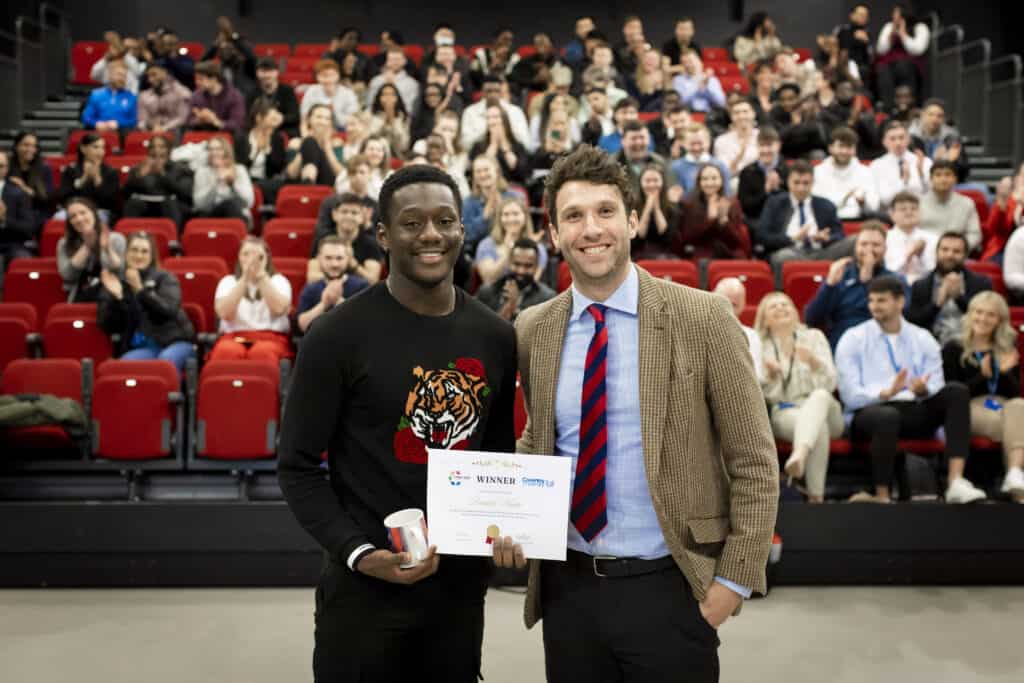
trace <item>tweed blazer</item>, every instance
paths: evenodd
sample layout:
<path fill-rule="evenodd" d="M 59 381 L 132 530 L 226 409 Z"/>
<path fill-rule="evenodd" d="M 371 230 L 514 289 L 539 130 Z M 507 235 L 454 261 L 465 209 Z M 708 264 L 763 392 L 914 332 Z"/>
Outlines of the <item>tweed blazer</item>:
<path fill-rule="evenodd" d="M 643 454 L 650 494 L 669 550 L 698 599 L 702 600 L 716 575 L 763 593 L 766 589 L 765 569 L 777 512 L 778 464 L 773 435 L 745 336 L 724 298 L 657 279 L 638 266 L 639 381 Z M 555 454 L 555 401 L 563 343 L 572 308 L 571 289 L 548 302 L 522 311 L 516 322 L 519 367 L 529 420 L 517 445 L 518 453 Z M 528 629 L 541 619 L 540 561 L 531 561 L 525 615 Z"/>

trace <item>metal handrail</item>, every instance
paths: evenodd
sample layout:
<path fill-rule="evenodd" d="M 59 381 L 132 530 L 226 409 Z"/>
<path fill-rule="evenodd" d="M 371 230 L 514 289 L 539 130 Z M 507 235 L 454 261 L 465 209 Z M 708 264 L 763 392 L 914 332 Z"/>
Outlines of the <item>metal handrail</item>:
<path fill-rule="evenodd" d="M 991 80 L 991 84 L 1003 83 L 1020 80 L 1024 74 L 1024 62 L 1019 54 L 1011 54 L 992 60 L 989 64 L 990 74 L 994 74 L 996 68 L 1008 63 L 1013 64 L 1013 75 L 1009 78 L 996 80 L 994 75 Z"/>
<path fill-rule="evenodd" d="M 942 29 L 937 35 L 935 39 L 935 43 L 938 53 L 942 54 L 960 48 L 963 42 L 964 36 L 964 29 L 959 25 L 952 25 Z M 953 44 L 949 47 L 942 47 L 943 38 L 948 34 L 956 35 Z"/>
<path fill-rule="evenodd" d="M 991 42 L 986 38 L 974 40 L 964 44 L 960 47 L 964 70 L 988 66 L 991 56 Z M 976 48 L 980 48 L 981 59 L 976 61 L 968 59 L 968 54 L 977 51 Z"/>
<path fill-rule="evenodd" d="M 15 21 L 15 31 L 17 40 L 26 42 L 36 46 L 42 46 L 42 39 L 43 27 L 31 18 L 23 16 L 18 16 Z M 22 34 L 24 26 L 31 26 L 35 28 L 37 36 L 41 40 L 32 40 L 23 36 Z"/>

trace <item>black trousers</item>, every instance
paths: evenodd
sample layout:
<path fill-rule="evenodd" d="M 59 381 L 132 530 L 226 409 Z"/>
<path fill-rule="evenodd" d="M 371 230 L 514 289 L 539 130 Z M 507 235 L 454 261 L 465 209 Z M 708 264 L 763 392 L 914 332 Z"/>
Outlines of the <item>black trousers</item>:
<path fill-rule="evenodd" d="M 542 566 L 541 585 L 543 636 L 548 683 L 713 683 L 719 681 L 718 634 L 700 614 L 699 606 L 683 574 L 675 566 L 654 573 L 622 578 L 602 578 L 578 564 L 545 562 Z"/>
<path fill-rule="evenodd" d="M 168 218 L 175 222 L 179 234 L 183 225 L 185 211 L 179 201 L 173 198 L 167 199 L 161 202 L 151 202 L 133 198 L 125 201 L 123 209 L 123 216 L 135 218 Z"/>
<path fill-rule="evenodd" d="M 902 60 L 876 67 L 876 84 L 879 98 L 885 103 L 886 108 L 892 108 L 894 104 L 894 92 L 896 87 L 904 85 L 910 86 L 914 92 L 915 100 L 920 97 L 921 89 L 921 76 L 914 62 L 910 60 Z"/>
<path fill-rule="evenodd" d="M 894 401 L 866 407 L 855 413 L 851 426 L 854 441 L 869 440 L 874 484 L 888 486 L 892 481 L 900 438 L 919 439 L 931 438 L 938 427 L 944 427 L 946 440 L 945 453 L 946 458 L 966 457 L 969 449 L 970 431 L 970 395 L 966 385 L 952 381 L 940 391 L 924 401 Z"/>
<path fill-rule="evenodd" d="M 486 578 L 458 584 L 443 581 L 436 575 L 412 586 L 391 584 L 349 571 L 346 567 L 331 562 L 326 564 L 316 591 L 315 644 L 313 659 L 314 681 L 318 683 L 389 683 L 395 681 L 450 683 L 476 683 L 480 672 Z"/>

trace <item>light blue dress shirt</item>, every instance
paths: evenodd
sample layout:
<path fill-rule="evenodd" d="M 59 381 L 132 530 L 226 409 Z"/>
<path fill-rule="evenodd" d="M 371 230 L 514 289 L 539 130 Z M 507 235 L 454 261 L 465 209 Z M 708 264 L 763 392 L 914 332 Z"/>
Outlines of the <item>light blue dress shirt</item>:
<path fill-rule="evenodd" d="M 684 74 L 678 74 L 672 81 L 672 87 L 679 94 L 683 104 L 698 112 L 707 112 L 715 108 L 723 108 L 726 103 L 726 97 L 719 80 L 713 76 L 709 78 L 706 86 L 702 87 L 703 75 L 691 76 Z"/>
<path fill-rule="evenodd" d="M 880 403 L 879 394 L 891 386 L 900 369 L 907 368 L 908 380 L 928 374 L 927 386 L 930 396 L 940 391 L 945 385 L 940 346 L 929 331 L 902 320 L 899 334 L 891 340 L 875 320 L 871 319 L 851 328 L 843 334 L 836 349 L 835 359 L 839 380 L 839 390 L 848 425 L 854 412 L 868 406 Z M 920 399 L 907 389 L 892 397 L 891 401 L 913 401 Z"/>
<path fill-rule="evenodd" d="M 607 426 L 608 438 L 605 483 L 607 495 L 607 526 L 588 544 L 568 519 L 568 548 L 593 556 L 629 557 L 656 559 L 670 555 L 650 496 L 643 454 L 639 389 L 639 337 L 638 314 L 639 279 L 635 268 L 631 268 L 628 277 L 606 301 L 595 302 L 572 287 L 573 307 L 563 346 L 556 396 L 556 454 L 573 458 L 572 470 L 575 475 L 579 447 L 582 389 L 586 354 L 595 329 L 594 318 L 585 310 L 593 303 L 603 303 L 608 309 L 605 317 L 608 336 L 608 348 L 606 364 Z M 717 581 L 744 597 L 750 597 L 751 590 L 716 576 Z"/>

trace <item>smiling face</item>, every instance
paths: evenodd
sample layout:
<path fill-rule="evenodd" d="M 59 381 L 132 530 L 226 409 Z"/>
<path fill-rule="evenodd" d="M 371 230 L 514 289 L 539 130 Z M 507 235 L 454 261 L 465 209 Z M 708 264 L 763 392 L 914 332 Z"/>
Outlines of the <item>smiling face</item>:
<path fill-rule="evenodd" d="M 318 262 L 322 273 L 327 280 L 335 280 L 341 277 L 349 268 L 349 249 L 346 245 L 338 244 L 324 244 L 320 249 L 318 257 Z"/>
<path fill-rule="evenodd" d="M 999 310 L 989 302 L 983 301 L 973 301 L 970 306 L 970 321 L 975 343 L 990 340 L 998 327 L 1003 322 Z"/>
<path fill-rule="evenodd" d="M 884 258 L 886 245 L 885 236 L 881 233 L 875 230 L 863 230 L 858 233 L 855 245 L 855 260 L 858 265 L 863 264 L 869 256 L 876 265 L 882 262 Z"/>
<path fill-rule="evenodd" d="M 526 224 L 526 215 L 521 205 L 516 201 L 512 201 L 503 206 L 500 213 L 500 220 L 505 237 L 512 236 L 515 240 L 520 237 Z"/>
<path fill-rule="evenodd" d="M 803 202 L 810 196 L 813 183 L 813 174 L 792 172 L 788 175 L 787 185 L 790 195 L 799 202 Z"/>
<path fill-rule="evenodd" d="M 15 149 L 18 158 L 23 164 L 27 164 L 34 160 L 38 154 L 38 140 L 35 135 L 25 135 L 18 143 Z"/>
<path fill-rule="evenodd" d="M 153 262 L 153 253 L 148 239 L 141 237 L 137 237 L 130 240 L 126 248 L 126 261 L 128 267 L 141 271 L 147 269 Z"/>
<path fill-rule="evenodd" d="M 708 165 L 701 169 L 698 179 L 698 184 L 700 191 L 705 197 L 712 196 L 716 196 L 720 194 L 723 186 L 723 181 L 721 173 L 716 166 Z"/>
<path fill-rule="evenodd" d="M 389 252 L 390 272 L 426 290 L 451 281 L 454 266 L 462 251 L 464 230 L 459 213 L 457 201 L 448 185 L 433 182 L 411 183 L 400 188 L 393 194 L 389 215 L 382 216 L 383 222 L 378 224 L 378 240 L 382 248 Z"/>
<path fill-rule="evenodd" d="M 319 134 L 327 131 L 333 129 L 333 114 L 330 108 L 326 106 L 317 105 L 308 113 L 308 120 L 309 126 L 314 134 Z"/>
<path fill-rule="evenodd" d="M 635 211 L 627 214 L 624 199 L 616 186 L 574 180 L 564 183 L 557 193 L 555 211 L 557 223 L 553 222 L 551 228 L 552 238 L 569 264 L 574 280 L 580 282 L 582 287 L 604 288 L 625 278 L 630 266 L 630 240 L 636 236 L 638 218 Z"/>
<path fill-rule="evenodd" d="M 398 98 L 397 90 L 391 86 L 384 86 L 380 91 L 380 105 L 384 111 L 395 111 L 397 106 Z"/>
<path fill-rule="evenodd" d="M 497 180 L 497 172 L 494 161 L 485 156 L 478 156 L 473 162 L 472 168 L 473 184 L 482 192 L 488 192 L 494 187 Z"/>
<path fill-rule="evenodd" d="M 502 109 L 497 106 L 487 107 L 486 114 L 486 121 L 488 132 L 493 135 L 501 132 L 503 128 Z"/>
<path fill-rule="evenodd" d="M 916 202 L 908 201 L 896 201 L 891 208 L 891 216 L 895 227 L 908 232 L 912 231 L 919 224 L 919 206 Z"/>
<path fill-rule="evenodd" d="M 845 168 L 852 160 L 856 152 L 856 147 L 845 142 L 837 141 L 833 141 L 829 148 L 830 153 L 832 156 L 836 165 Z"/>
<path fill-rule="evenodd" d="M 749 102 L 745 101 L 737 101 L 731 108 L 730 113 L 733 123 L 739 128 L 744 129 L 748 129 L 753 126 L 755 119 L 755 114 L 752 106 Z"/>
<path fill-rule="evenodd" d="M 105 141 L 103 138 L 99 138 L 88 145 L 80 145 L 80 149 L 82 150 L 84 159 L 90 161 L 98 163 L 103 161 L 105 154 Z"/>
<path fill-rule="evenodd" d="M 774 333 L 778 330 L 789 329 L 797 322 L 798 316 L 795 307 L 788 297 L 779 295 L 772 295 L 764 305 L 765 321 L 770 332 Z"/>
<path fill-rule="evenodd" d="M 942 167 L 934 170 L 931 174 L 931 182 L 932 188 L 936 193 L 943 194 L 950 192 L 958 181 L 955 172 L 951 169 Z"/>
<path fill-rule="evenodd" d="M 868 308 L 873 318 L 880 324 L 884 325 L 893 322 L 900 317 L 904 302 L 904 296 L 895 296 L 889 292 L 878 292 L 869 294 Z"/>
<path fill-rule="evenodd" d="M 641 188 L 644 194 L 656 193 L 660 193 L 664 183 L 662 175 L 657 169 L 650 168 L 644 170 L 640 179 Z"/>
<path fill-rule="evenodd" d="M 758 161 L 765 165 L 769 166 L 773 164 L 777 158 L 781 148 L 781 143 L 777 140 L 772 140 L 768 141 L 758 141 Z"/>
<path fill-rule="evenodd" d="M 698 159 L 707 151 L 708 143 L 708 133 L 704 130 L 692 130 L 687 132 L 686 139 L 686 145 L 687 153 Z"/>
<path fill-rule="evenodd" d="M 362 205 L 357 203 L 342 203 L 335 207 L 332 212 L 332 217 L 335 224 L 335 234 L 347 242 L 351 244 L 358 235 L 360 229 L 363 216 Z"/>
<path fill-rule="evenodd" d="M 908 138 L 906 129 L 901 126 L 893 126 L 887 129 L 883 139 L 883 145 L 890 154 L 899 157 L 906 153 L 908 146 Z"/>
<path fill-rule="evenodd" d="M 363 152 L 373 168 L 381 169 L 385 156 L 385 147 L 383 141 L 378 139 L 370 139 L 365 145 Z"/>
<path fill-rule="evenodd" d="M 939 240 L 936 252 L 936 270 L 941 274 L 945 274 L 962 270 L 966 257 L 966 244 L 963 238 L 956 237 L 946 237 Z"/>
<path fill-rule="evenodd" d="M 98 229 L 94 213 L 85 204 L 78 202 L 73 202 L 67 208 L 67 220 L 75 231 L 80 235 Z"/>

